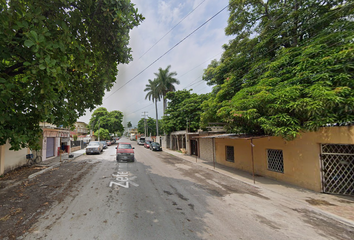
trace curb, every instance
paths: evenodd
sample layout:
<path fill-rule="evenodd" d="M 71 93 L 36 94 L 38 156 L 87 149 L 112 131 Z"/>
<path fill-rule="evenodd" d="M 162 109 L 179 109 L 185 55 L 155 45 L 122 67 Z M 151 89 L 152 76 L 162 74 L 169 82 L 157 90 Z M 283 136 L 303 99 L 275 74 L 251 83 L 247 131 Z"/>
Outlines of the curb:
<path fill-rule="evenodd" d="M 31 179 L 52 169 L 59 166 L 64 163 L 68 163 L 72 161 L 78 157 L 82 156 L 84 154 L 79 154 L 81 155 L 78 155 L 74 157 L 55 164 L 49 167 L 37 172 L 32 174 L 29 177 L 28 175 L 28 179 Z"/>
<path fill-rule="evenodd" d="M 250 183 L 232 175 L 219 170 L 219 169 L 214 168 L 207 165 L 203 165 L 202 163 L 195 162 L 186 158 L 182 157 L 184 156 L 175 155 L 169 152 L 170 151 L 165 151 L 165 153 L 167 153 L 183 160 L 199 166 L 205 169 L 216 172 L 223 175 L 234 179 L 242 182 L 245 184 L 262 189 L 263 188 L 269 191 L 282 195 L 282 194 L 271 189 L 263 187 L 264 186 L 257 185 Z M 332 213 L 323 210 L 310 205 L 309 206 L 305 204 L 307 206 L 315 211 L 316 211 L 330 218 L 342 223 L 343 224 L 350 227 L 354 227 L 354 222 L 350 220 Z M 300 203 L 303 204 L 305 203 Z"/>

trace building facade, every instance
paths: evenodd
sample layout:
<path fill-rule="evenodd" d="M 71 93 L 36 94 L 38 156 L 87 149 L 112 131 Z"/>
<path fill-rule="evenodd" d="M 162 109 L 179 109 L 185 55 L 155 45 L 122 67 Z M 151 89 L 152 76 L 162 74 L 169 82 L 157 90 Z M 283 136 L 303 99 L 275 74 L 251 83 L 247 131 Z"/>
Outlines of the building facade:
<path fill-rule="evenodd" d="M 266 136 L 254 137 L 248 137 L 224 135 L 206 137 L 214 140 L 215 161 L 220 164 L 246 171 L 256 175 L 262 176 L 299 186 L 313 191 L 337 194 L 354 195 L 354 126 L 345 126 L 341 127 L 325 127 L 316 132 L 307 132 L 302 134 L 292 141 L 287 141 L 279 137 Z"/>

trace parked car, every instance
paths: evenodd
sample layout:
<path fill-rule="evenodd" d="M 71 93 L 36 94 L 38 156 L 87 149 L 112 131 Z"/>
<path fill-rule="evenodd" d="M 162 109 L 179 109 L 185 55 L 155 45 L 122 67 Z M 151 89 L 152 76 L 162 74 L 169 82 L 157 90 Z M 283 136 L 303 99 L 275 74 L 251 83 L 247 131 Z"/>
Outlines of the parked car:
<path fill-rule="evenodd" d="M 107 147 L 107 142 L 105 141 L 100 141 L 103 145 L 103 149 L 106 149 Z"/>
<path fill-rule="evenodd" d="M 140 137 L 137 142 L 138 145 L 144 145 L 145 141 L 145 137 Z"/>
<path fill-rule="evenodd" d="M 151 141 L 147 140 L 146 142 L 145 140 L 144 147 L 145 148 L 150 148 Z"/>
<path fill-rule="evenodd" d="M 155 142 L 152 142 L 150 145 L 150 150 L 155 151 L 162 151 L 162 149 L 159 143 Z"/>
<path fill-rule="evenodd" d="M 112 144 L 113 143 L 109 140 L 106 141 L 107 145 L 107 146 L 111 146 Z"/>
<path fill-rule="evenodd" d="M 86 155 L 93 154 L 91 153 L 96 153 L 100 154 L 103 150 L 103 146 L 101 142 L 95 141 L 91 141 L 86 148 Z"/>
<path fill-rule="evenodd" d="M 134 162 L 134 148 L 130 143 L 126 143 L 122 142 L 124 143 L 119 143 L 117 147 L 116 148 L 116 159 L 118 162 L 121 161 L 127 161 Z"/>

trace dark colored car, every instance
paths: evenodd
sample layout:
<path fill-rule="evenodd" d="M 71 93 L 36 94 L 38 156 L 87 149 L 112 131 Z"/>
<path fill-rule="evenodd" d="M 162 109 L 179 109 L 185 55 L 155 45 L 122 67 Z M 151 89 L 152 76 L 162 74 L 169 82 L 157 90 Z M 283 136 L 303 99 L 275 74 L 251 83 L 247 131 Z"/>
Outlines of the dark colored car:
<path fill-rule="evenodd" d="M 103 145 L 103 149 L 106 149 L 107 147 L 107 142 L 105 141 L 100 141 Z"/>
<path fill-rule="evenodd" d="M 150 150 L 155 151 L 162 151 L 162 149 L 159 143 L 155 142 L 152 142 L 150 145 Z"/>
<path fill-rule="evenodd" d="M 145 148 L 150 148 L 151 141 L 147 140 L 146 142 L 145 140 L 144 147 Z"/>
<path fill-rule="evenodd" d="M 122 142 L 124 143 L 118 143 L 118 146 L 115 148 L 117 149 L 116 154 L 116 160 L 119 161 L 127 161 L 134 162 L 134 148 L 130 143 L 126 143 Z"/>

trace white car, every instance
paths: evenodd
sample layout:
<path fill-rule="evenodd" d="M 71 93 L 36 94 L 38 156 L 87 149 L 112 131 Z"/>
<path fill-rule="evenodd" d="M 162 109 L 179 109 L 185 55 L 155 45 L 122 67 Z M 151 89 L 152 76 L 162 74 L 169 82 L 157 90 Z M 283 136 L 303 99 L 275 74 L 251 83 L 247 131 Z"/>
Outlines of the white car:
<path fill-rule="evenodd" d="M 103 144 L 97 141 L 91 141 L 86 148 L 86 155 L 87 155 L 91 154 L 96 153 L 100 154 L 103 150 Z"/>
<path fill-rule="evenodd" d="M 137 142 L 138 145 L 144 145 L 145 143 L 145 137 L 140 137 Z"/>

